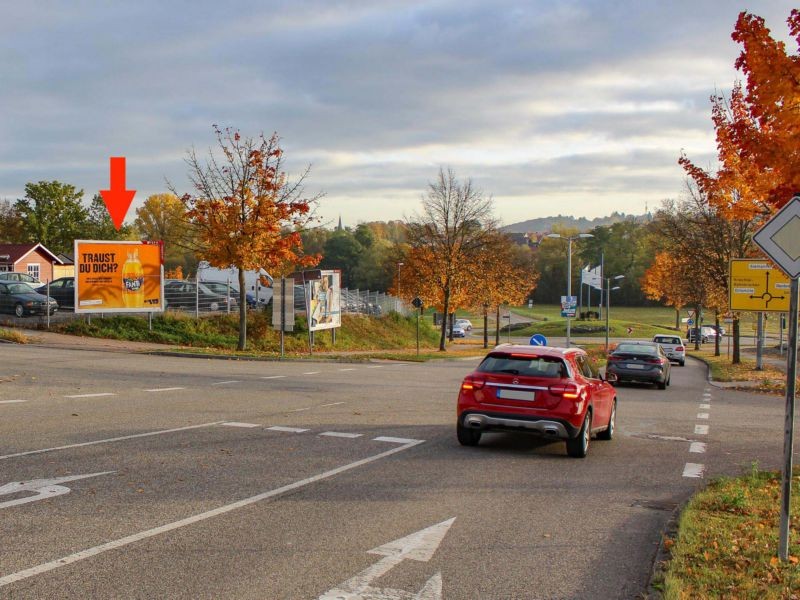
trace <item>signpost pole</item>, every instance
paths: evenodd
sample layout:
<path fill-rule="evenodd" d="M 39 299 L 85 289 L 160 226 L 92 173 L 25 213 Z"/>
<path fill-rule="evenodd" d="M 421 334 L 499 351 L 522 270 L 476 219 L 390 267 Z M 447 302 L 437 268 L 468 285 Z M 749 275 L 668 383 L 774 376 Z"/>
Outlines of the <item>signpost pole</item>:
<path fill-rule="evenodd" d="M 285 276 L 281 276 L 280 297 L 280 308 L 281 314 L 280 321 L 280 355 L 283 359 L 285 350 L 284 341 L 286 321 L 286 308 L 285 304 L 286 298 L 286 280 Z"/>
<path fill-rule="evenodd" d="M 786 401 L 784 450 L 784 461 L 782 477 L 782 493 L 780 519 L 779 558 L 783 561 L 787 561 L 789 556 L 789 538 L 791 490 L 793 463 L 793 442 L 797 363 L 798 307 L 798 277 L 792 277 L 790 285 L 790 303 L 788 337 L 787 368 Z"/>
<path fill-rule="evenodd" d="M 421 305 L 417 310 L 416 321 L 416 353 L 418 358 L 420 354 L 420 332 L 419 328 L 420 320 L 420 315 L 422 311 Z"/>
<path fill-rule="evenodd" d="M 756 347 L 756 365 L 755 370 L 759 371 L 763 370 L 763 313 L 758 311 L 757 316 Z"/>

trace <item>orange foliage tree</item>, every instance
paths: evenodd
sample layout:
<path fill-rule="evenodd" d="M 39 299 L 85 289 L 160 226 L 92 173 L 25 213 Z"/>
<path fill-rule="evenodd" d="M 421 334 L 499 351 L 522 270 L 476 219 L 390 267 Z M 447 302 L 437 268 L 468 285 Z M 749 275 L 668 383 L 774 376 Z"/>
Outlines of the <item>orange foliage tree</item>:
<path fill-rule="evenodd" d="M 650 299 L 663 302 L 668 306 L 674 307 L 676 312 L 676 329 L 680 329 L 680 309 L 687 305 L 691 297 L 691 291 L 686 289 L 687 284 L 692 281 L 691 272 L 691 266 L 677 256 L 666 251 L 662 251 L 657 253 L 652 264 L 645 272 L 640 281 L 641 288 L 646 297 Z"/>
<path fill-rule="evenodd" d="M 221 156 L 211 153 L 207 161 L 201 161 L 193 150 L 188 153 L 189 178 L 196 193 L 181 196 L 187 207 L 187 216 L 194 227 L 199 256 L 218 268 L 237 267 L 239 276 L 239 351 L 246 348 L 246 302 L 245 271 L 260 268 L 275 272 L 286 270 L 286 265 L 311 266 L 318 262 L 319 256 L 303 255 L 300 233 L 313 217 L 312 208 L 318 197 L 305 198 L 303 184 L 308 173 L 308 168 L 295 182 L 289 182 L 283 168 L 283 153 L 276 133 L 271 136 L 243 137 L 237 129 L 213 127 Z"/>

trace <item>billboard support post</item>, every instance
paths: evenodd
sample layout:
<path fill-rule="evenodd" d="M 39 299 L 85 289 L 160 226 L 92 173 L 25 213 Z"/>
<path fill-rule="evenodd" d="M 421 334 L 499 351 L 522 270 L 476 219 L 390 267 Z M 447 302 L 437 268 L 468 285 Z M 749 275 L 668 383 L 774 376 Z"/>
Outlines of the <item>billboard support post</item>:
<path fill-rule="evenodd" d="M 46 294 L 48 298 L 46 306 L 47 326 L 48 331 L 50 328 L 50 307 L 49 303 L 50 293 L 50 280 L 48 279 L 47 281 Z"/>
<path fill-rule="evenodd" d="M 286 280 L 285 275 L 281 277 L 280 309 L 281 313 L 280 332 L 280 355 L 283 359 L 285 348 L 284 344 L 285 338 L 286 313 L 285 298 L 285 294 Z"/>

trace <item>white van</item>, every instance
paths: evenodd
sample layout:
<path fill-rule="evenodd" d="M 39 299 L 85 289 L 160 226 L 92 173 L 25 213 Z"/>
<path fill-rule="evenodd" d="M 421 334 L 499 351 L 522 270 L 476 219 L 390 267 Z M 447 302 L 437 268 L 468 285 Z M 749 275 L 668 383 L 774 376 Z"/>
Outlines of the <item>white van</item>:
<path fill-rule="evenodd" d="M 245 291 L 254 297 L 259 305 L 266 305 L 272 299 L 273 291 L 272 287 L 273 279 L 267 271 L 263 269 L 245 271 Z M 198 279 L 202 282 L 218 282 L 225 283 L 230 282 L 231 285 L 238 289 L 239 282 L 238 269 L 234 267 L 226 269 L 222 269 L 211 267 L 206 261 L 201 261 L 198 266 Z"/>

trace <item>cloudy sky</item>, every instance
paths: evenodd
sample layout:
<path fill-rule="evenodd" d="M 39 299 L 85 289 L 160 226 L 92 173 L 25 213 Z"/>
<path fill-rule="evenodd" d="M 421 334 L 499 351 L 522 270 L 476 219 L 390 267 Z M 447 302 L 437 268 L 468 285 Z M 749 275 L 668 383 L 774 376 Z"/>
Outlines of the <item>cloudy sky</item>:
<path fill-rule="evenodd" d="M 323 0 L 71 2 L 0 0 L 0 198 L 22 198 L 25 182 L 56 179 L 82 187 L 89 196 L 108 186 L 108 156 L 127 156 L 129 187 L 137 190 L 134 208 L 150 194 L 165 191 L 165 177 L 189 192 L 183 159 L 191 146 L 204 153 L 214 143 L 212 124 L 237 127 L 246 134 L 279 132 L 291 175 L 311 164 L 308 193 L 325 192 L 317 212 L 330 223 L 342 215 L 345 224 L 409 217 L 440 166 L 451 166 L 460 177 L 470 177 L 495 201 L 496 215 L 505 223 L 558 214 L 594 217 L 617 211 L 639 214 L 680 193 L 684 174 L 676 163 L 682 148 L 701 165 L 714 166 L 714 139 L 708 98 L 715 90 L 728 91 L 738 74 L 732 67 L 740 49 L 729 37 L 740 10 L 764 16 L 775 37 L 788 40 L 785 20 L 793 5 L 787 1 L 633 0 L 535 0 L 345 1 Z"/>

